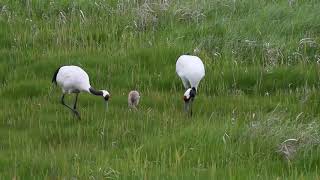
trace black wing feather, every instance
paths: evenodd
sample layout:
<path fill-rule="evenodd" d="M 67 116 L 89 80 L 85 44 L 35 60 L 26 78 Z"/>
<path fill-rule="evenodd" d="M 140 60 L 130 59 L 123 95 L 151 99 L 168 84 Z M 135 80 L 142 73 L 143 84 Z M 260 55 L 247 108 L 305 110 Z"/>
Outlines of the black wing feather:
<path fill-rule="evenodd" d="M 59 71 L 62 66 L 57 69 L 56 70 L 54 73 L 52 80 L 52 84 L 53 83 L 57 85 L 56 78 Z"/>

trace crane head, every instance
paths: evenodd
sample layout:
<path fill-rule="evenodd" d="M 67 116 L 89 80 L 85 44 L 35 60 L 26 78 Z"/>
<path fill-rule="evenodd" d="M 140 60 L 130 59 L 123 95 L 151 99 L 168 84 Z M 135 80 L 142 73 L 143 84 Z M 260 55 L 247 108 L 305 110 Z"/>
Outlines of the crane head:
<path fill-rule="evenodd" d="M 188 88 L 184 94 L 184 97 L 183 97 L 185 104 L 185 111 L 188 112 L 190 108 L 191 113 L 192 112 L 192 108 L 191 110 L 190 105 L 193 101 L 196 95 L 196 88 L 194 87 L 190 88 Z"/>
<path fill-rule="evenodd" d="M 106 111 L 108 108 L 108 101 L 110 97 L 110 93 L 108 91 L 104 90 L 102 90 L 104 99 L 105 101 L 106 107 Z"/>
<path fill-rule="evenodd" d="M 108 91 L 104 90 L 102 90 L 103 96 L 105 101 L 108 101 L 110 97 L 110 93 Z"/>

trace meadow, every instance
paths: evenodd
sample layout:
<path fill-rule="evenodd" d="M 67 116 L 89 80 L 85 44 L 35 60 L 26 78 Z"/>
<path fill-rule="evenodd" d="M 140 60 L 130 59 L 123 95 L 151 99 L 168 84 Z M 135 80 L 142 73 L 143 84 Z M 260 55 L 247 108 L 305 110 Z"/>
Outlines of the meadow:
<path fill-rule="evenodd" d="M 297 1 L 256 0 L 71 0 L 44 1 L 40 0 L 0 0 L 0 179 L 320 179 L 320 91 L 320 18 L 319 14 L 320 4 L 318 0 Z M 79 97 L 79 110 L 82 117 L 81 122 L 73 117 L 71 112 L 60 104 L 61 89 L 51 83 L 53 73 L 59 66 L 68 64 L 79 65 L 88 72 L 92 86 L 98 89 L 107 89 L 111 94 L 108 111 L 105 110 L 103 99 L 83 93 Z M 195 100 L 193 117 L 188 117 L 183 111 L 183 98 L 184 89 L 181 81 L 175 72 L 175 64 L 178 57 L 183 53 L 197 54 L 205 64 L 206 76 L 200 83 L 198 95 Z M 141 96 L 138 112 L 128 111 L 127 94 L 132 89 L 140 90 Z M 74 98 L 71 94 L 67 99 L 70 105 Z"/>

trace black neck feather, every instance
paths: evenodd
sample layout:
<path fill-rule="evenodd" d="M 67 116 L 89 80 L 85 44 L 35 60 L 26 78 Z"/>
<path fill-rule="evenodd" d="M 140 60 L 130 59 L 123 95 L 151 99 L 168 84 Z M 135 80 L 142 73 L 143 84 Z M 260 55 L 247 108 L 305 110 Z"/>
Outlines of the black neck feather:
<path fill-rule="evenodd" d="M 194 87 L 193 86 L 190 92 L 190 97 L 194 97 L 193 98 L 195 97 L 197 92 L 196 93 L 196 88 Z"/>
<path fill-rule="evenodd" d="M 90 93 L 98 96 L 103 96 L 103 92 L 99 90 L 95 90 L 94 88 L 90 87 L 89 89 Z"/>

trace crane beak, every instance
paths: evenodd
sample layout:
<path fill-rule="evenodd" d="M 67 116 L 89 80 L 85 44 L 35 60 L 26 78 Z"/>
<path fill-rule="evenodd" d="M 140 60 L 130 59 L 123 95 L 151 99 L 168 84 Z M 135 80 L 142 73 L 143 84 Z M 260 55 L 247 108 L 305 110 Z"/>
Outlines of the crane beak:
<path fill-rule="evenodd" d="M 184 107 L 184 111 L 187 112 L 189 111 L 189 106 L 190 108 L 189 102 L 185 101 Z"/>
<path fill-rule="evenodd" d="M 111 95 L 108 95 L 104 97 L 105 102 L 106 110 L 108 110 L 108 103 L 110 96 Z"/>
<path fill-rule="evenodd" d="M 107 111 L 108 109 L 108 101 L 105 101 L 105 105 Z"/>
<path fill-rule="evenodd" d="M 184 109 L 186 113 L 190 115 L 190 117 L 191 117 L 193 113 L 192 112 L 192 101 L 187 101 L 189 102 L 185 102 Z"/>
<path fill-rule="evenodd" d="M 184 106 L 184 111 L 187 112 L 189 111 L 190 107 L 190 100 L 186 98 L 188 97 L 184 96 L 183 99 L 185 103 Z"/>

